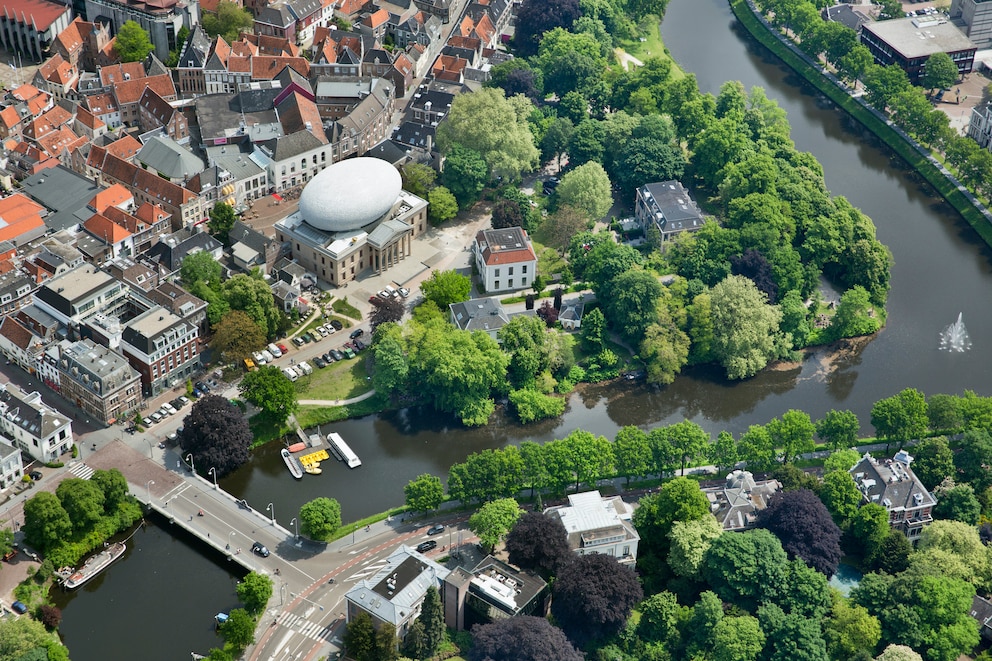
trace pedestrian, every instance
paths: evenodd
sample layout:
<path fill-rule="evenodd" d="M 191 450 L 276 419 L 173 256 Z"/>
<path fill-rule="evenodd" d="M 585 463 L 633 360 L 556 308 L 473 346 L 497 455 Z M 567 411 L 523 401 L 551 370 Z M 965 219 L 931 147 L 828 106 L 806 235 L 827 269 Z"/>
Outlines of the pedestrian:
<path fill-rule="evenodd" d="M 193 517 L 191 514 L 189 517 L 189 522 L 192 522 L 193 518 Z"/>

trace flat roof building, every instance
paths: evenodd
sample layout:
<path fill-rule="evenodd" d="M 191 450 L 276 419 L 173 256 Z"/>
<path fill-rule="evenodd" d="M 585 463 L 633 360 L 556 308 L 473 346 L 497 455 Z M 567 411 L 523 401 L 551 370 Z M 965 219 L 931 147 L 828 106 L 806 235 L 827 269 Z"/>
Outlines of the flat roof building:
<path fill-rule="evenodd" d="M 609 555 L 622 564 L 632 566 L 636 563 L 639 535 L 631 522 L 632 508 L 619 496 L 603 498 L 598 490 L 568 495 L 569 505 L 546 508 L 544 515 L 559 517 L 566 530 L 570 548 L 578 555 L 597 553 Z"/>
<path fill-rule="evenodd" d="M 142 402 L 140 375 L 120 353 L 87 339 L 75 342 L 63 341 L 59 344 L 60 355 L 58 361 L 61 395 L 104 424 L 112 424 L 118 419 L 138 410 Z"/>
<path fill-rule="evenodd" d="M 959 74 L 963 75 L 972 71 L 977 45 L 957 27 L 941 15 L 934 16 L 904 18 L 868 23 L 863 26 L 860 35 L 861 42 L 868 47 L 877 64 L 887 66 L 894 63 L 904 69 L 912 83 L 920 84 L 926 61 L 931 55 L 940 52 L 948 54 L 958 67 Z"/>
<path fill-rule="evenodd" d="M 120 348 L 128 362 L 140 373 L 145 395 L 153 397 L 172 387 L 182 383 L 196 371 L 199 365 L 198 326 L 182 318 L 161 306 L 155 306 L 124 325 Z"/>
<path fill-rule="evenodd" d="M 93 315 L 101 312 L 111 316 L 120 316 L 127 297 L 128 287 L 92 264 L 84 263 L 45 282 L 35 294 L 35 304 L 41 309 L 54 317 L 69 328 L 71 336 L 78 336 L 80 322 Z"/>

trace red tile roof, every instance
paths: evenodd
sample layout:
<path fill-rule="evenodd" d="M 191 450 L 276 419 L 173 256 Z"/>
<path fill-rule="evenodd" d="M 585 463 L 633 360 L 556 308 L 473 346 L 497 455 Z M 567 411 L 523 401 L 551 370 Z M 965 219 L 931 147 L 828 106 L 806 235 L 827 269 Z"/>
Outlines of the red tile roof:
<path fill-rule="evenodd" d="M 92 208 L 98 213 L 102 213 L 110 207 L 116 207 L 133 201 L 133 194 L 122 185 L 117 182 L 108 188 L 99 192 L 90 200 L 89 205 Z"/>
<path fill-rule="evenodd" d="M 22 350 L 28 350 L 34 337 L 30 330 L 24 326 L 18 321 L 12 317 L 6 316 L 0 323 L 0 334 Z"/>
<path fill-rule="evenodd" d="M 135 214 L 137 218 L 150 225 L 156 224 L 170 217 L 170 215 L 160 206 L 146 202 L 139 206 Z"/>
<path fill-rule="evenodd" d="M 384 9 L 379 9 L 379 10 L 367 16 L 363 19 L 362 24 L 374 29 L 386 23 L 389 19 L 389 12 Z"/>
<path fill-rule="evenodd" d="M 123 227 L 133 234 L 145 231 L 149 226 L 148 224 L 115 206 L 111 206 L 102 211 L 102 215 L 114 222 L 114 223 Z"/>
<path fill-rule="evenodd" d="M 110 179 L 121 182 L 130 189 L 143 191 L 148 195 L 153 197 L 172 207 L 177 208 L 193 200 L 197 196 L 183 187 L 160 177 L 153 173 L 117 157 L 112 154 L 108 154 L 104 161 L 103 171 Z"/>
<path fill-rule="evenodd" d="M 82 106 L 78 106 L 76 112 L 76 120 L 85 127 L 95 131 L 106 126 L 105 122 L 104 122 L 90 111 Z"/>
<path fill-rule="evenodd" d="M 14 106 L 8 106 L 0 110 L 0 122 L 5 128 L 9 130 L 15 127 L 22 120 Z"/>
<path fill-rule="evenodd" d="M 63 149 L 68 149 L 72 152 L 72 146 L 80 139 L 68 126 L 64 126 L 56 131 L 51 132 L 42 137 L 37 139 L 38 144 L 50 155 L 56 157 L 60 156 Z"/>
<path fill-rule="evenodd" d="M 483 259 L 486 265 L 491 266 L 496 265 L 511 264 L 532 261 L 537 259 L 532 247 L 529 243 L 520 248 L 509 249 L 498 245 L 495 250 L 492 245 L 489 245 L 485 230 L 477 232 L 476 242 L 477 246 L 482 245 L 486 246 L 482 249 Z"/>
<path fill-rule="evenodd" d="M 218 36 L 214 41 L 212 48 L 213 48 L 213 53 L 226 65 L 228 58 L 231 53 L 231 47 L 222 37 Z"/>
<path fill-rule="evenodd" d="M 42 213 L 46 213 L 45 208 L 22 193 L 16 193 L 0 201 L 0 220 L 4 221 L 0 231 L 0 241 L 13 240 L 44 225 Z"/>
<path fill-rule="evenodd" d="M 47 31 L 50 26 L 64 14 L 71 11 L 71 7 L 46 0 L 4 0 L 2 8 L 3 14 L 9 19 L 18 23 L 31 24 L 40 32 Z"/>
<path fill-rule="evenodd" d="M 106 88 L 118 83 L 135 80 L 147 77 L 142 62 L 132 62 L 105 66 L 100 69 L 100 74 L 101 84 Z"/>
<path fill-rule="evenodd" d="M 101 115 L 119 112 L 119 108 L 116 101 L 110 93 L 101 93 L 84 97 L 84 102 L 87 108 L 96 115 Z"/>
<path fill-rule="evenodd" d="M 251 57 L 251 76 L 253 80 L 270 80 L 274 78 L 287 66 L 294 70 L 305 78 L 309 78 L 309 63 L 305 58 L 299 57 L 290 57 L 264 56 L 260 55 Z"/>
<path fill-rule="evenodd" d="M 41 96 L 48 98 L 48 94 L 42 91 L 33 85 L 29 84 L 23 84 L 14 89 L 11 93 L 14 98 L 25 102 L 38 97 Z"/>
<path fill-rule="evenodd" d="M 85 22 L 82 18 L 77 16 L 69 25 L 69 26 L 56 36 L 53 45 L 59 47 L 67 53 L 72 53 L 82 48 L 84 42 L 82 34 L 80 30 L 80 24 Z"/>
<path fill-rule="evenodd" d="M 107 153 L 123 159 L 128 160 L 134 157 L 142 147 L 141 143 L 132 136 L 129 133 L 106 147 Z"/>
<path fill-rule="evenodd" d="M 341 5 L 337 11 L 341 14 L 347 17 L 353 16 L 353 15 L 358 13 L 368 2 L 368 0 L 342 0 Z"/>
<path fill-rule="evenodd" d="M 176 99 L 176 90 L 171 75 L 167 74 L 159 75 L 116 83 L 113 88 L 114 95 L 119 105 L 137 103 L 146 87 L 155 91 L 158 95 L 167 100 Z"/>
<path fill-rule="evenodd" d="M 108 218 L 98 213 L 90 217 L 87 221 L 83 223 L 83 227 L 92 235 L 110 244 L 115 244 L 126 239 L 132 234 L 123 227 L 115 223 Z"/>

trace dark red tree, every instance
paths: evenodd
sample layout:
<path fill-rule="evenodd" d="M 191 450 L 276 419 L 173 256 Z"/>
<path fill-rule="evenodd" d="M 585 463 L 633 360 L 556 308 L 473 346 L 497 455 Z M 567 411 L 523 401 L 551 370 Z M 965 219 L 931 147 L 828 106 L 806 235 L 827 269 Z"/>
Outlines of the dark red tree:
<path fill-rule="evenodd" d="M 574 648 L 562 631 L 549 623 L 547 619 L 530 616 L 520 616 L 508 619 L 502 619 L 490 624 L 476 626 L 472 629 L 473 645 L 468 656 L 470 661 L 582 661 L 585 656 Z"/>
<path fill-rule="evenodd" d="M 400 322 L 405 311 L 405 307 L 402 299 L 395 296 L 387 299 L 377 296 L 370 299 L 372 310 L 369 319 L 372 332 L 382 323 L 393 322 Z"/>
<path fill-rule="evenodd" d="M 543 320 L 549 328 L 554 326 L 557 323 L 559 315 L 559 311 L 553 306 L 549 300 L 545 300 L 536 312 L 537 316 Z"/>
<path fill-rule="evenodd" d="M 62 618 L 62 611 L 57 607 L 45 604 L 40 607 L 40 621 L 49 629 L 54 630 L 58 628 Z"/>
<path fill-rule="evenodd" d="M 778 286 L 774 280 L 771 265 L 762 253 L 754 249 L 749 248 L 741 255 L 732 256 L 730 260 L 733 274 L 747 277 L 753 281 L 759 290 L 766 294 L 770 303 L 775 303 L 777 299 Z"/>
<path fill-rule="evenodd" d="M 202 475 L 214 467 L 218 477 L 224 476 L 250 460 L 249 449 L 253 439 L 246 416 L 238 407 L 225 398 L 217 395 L 208 395 L 198 400 L 184 420 L 183 429 L 179 436 L 184 458 L 188 452 L 192 454 L 194 464 Z"/>
<path fill-rule="evenodd" d="M 520 55 L 530 56 L 537 53 L 540 41 L 544 33 L 557 27 L 561 27 L 568 30 L 581 15 L 579 0 L 525 0 L 517 13 L 514 46 Z"/>
<path fill-rule="evenodd" d="M 554 586 L 554 598 L 552 604 L 552 614 L 571 640 L 580 645 L 587 641 L 599 639 L 614 634 L 624 626 L 634 606 L 643 599 L 643 591 L 634 570 L 620 564 L 614 557 L 603 554 L 592 554 L 578 557 L 565 564 L 559 571 Z"/>
<path fill-rule="evenodd" d="M 502 229 L 510 227 L 522 227 L 524 223 L 524 214 L 520 204 L 514 200 L 503 198 L 497 201 L 494 205 L 492 213 L 492 227 L 495 229 Z"/>
<path fill-rule="evenodd" d="M 774 494 L 769 500 L 768 506 L 758 514 L 757 525 L 768 530 L 777 536 L 790 559 L 799 557 L 813 568 L 829 577 L 835 572 L 842 555 L 840 544 L 841 532 L 823 502 L 808 488 Z"/>
<path fill-rule="evenodd" d="M 528 512 L 520 517 L 507 535 L 505 544 L 510 563 L 524 569 L 536 570 L 546 577 L 552 575 L 563 562 L 571 558 L 571 551 L 568 544 L 567 533 L 560 519 L 537 512 Z"/>

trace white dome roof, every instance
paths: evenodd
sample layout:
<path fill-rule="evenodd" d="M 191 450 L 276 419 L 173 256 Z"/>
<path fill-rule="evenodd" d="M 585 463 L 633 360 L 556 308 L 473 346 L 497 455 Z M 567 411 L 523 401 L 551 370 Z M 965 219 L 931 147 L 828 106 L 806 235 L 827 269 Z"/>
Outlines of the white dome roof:
<path fill-rule="evenodd" d="M 300 197 L 299 209 L 304 220 L 318 229 L 334 232 L 359 229 L 377 220 L 387 213 L 397 200 L 402 187 L 401 177 L 397 169 L 384 160 L 368 157 L 362 157 L 339 161 L 319 173 L 306 185 Z"/>

